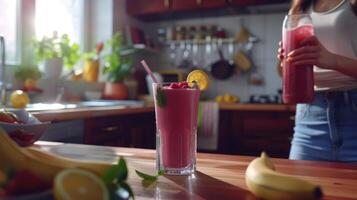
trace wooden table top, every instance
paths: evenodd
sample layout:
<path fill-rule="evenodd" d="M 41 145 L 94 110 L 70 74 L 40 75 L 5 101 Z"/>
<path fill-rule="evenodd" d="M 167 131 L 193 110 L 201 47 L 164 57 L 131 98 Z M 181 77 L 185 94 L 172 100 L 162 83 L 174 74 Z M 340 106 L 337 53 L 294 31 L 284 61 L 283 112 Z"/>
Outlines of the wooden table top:
<path fill-rule="evenodd" d="M 143 186 L 139 177 L 135 174 L 134 169 L 154 174 L 155 170 L 155 151 L 151 150 L 128 148 L 119 148 L 84 145 L 79 145 L 42 142 L 40 141 L 36 143 L 39 147 L 64 156 L 80 159 L 97 160 L 101 160 L 107 162 L 116 162 L 119 156 L 124 156 L 128 163 L 129 171 L 129 183 L 134 191 L 136 199 L 215 199 L 226 200 L 230 199 L 249 200 L 259 199 L 247 190 L 245 183 L 245 170 L 249 163 L 254 157 L 211 154 L 198 153 L 197 166 L 197 173 L 190 176 L 168 176 L 160 177 L 158 181 L 148 186 Z M 346 200 L 357 199 L 357 164 L 307 161 L 296 161 L 284 159 L 273 159 L 273 163 L 278 171 L 308 180 L 321 186 L 324 194 L 323 200 Z"/>

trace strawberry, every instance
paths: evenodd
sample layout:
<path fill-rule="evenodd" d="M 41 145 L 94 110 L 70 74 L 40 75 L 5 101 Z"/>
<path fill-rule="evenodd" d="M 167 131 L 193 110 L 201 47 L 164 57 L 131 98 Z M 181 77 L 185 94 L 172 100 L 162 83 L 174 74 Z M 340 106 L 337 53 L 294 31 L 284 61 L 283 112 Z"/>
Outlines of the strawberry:
<path fill-rule="evenodd" d="M 171 83 L 169 87 L 172 89 L 176 89 L 180 88 L 179 83 Z"/>
<path fill-rule="evenodd" d="M 5 190 L 1 190 L 0 188 L 0 197 L 4 197 L 8 195 L 7 194 Z"/>
<path fill-rule="evenodd" d="M 34 134 L 28 133 L 27 133 L 22 130 L 16 129 L 18 130 L 16 130 L 9 132 L 9 136 L 18 144 L 21 146 L 29 146 L 33 144 L 35 139 L 34 138 Z"/>
<path fill-rule="evenodd" d="M 18 170 L 5 187 L 5 193 L 9 195 L 17 195 L 33 193 L 42 191 L 51 187 L 51 186 L 47 184 L 40 178 L 29 171 L 27 170 Z"/>
<path fill-rule="evenodd" d="M 180 82 L 179 85 L 180 88 L 189 88 L 189 86 L 187 82 Z"/>

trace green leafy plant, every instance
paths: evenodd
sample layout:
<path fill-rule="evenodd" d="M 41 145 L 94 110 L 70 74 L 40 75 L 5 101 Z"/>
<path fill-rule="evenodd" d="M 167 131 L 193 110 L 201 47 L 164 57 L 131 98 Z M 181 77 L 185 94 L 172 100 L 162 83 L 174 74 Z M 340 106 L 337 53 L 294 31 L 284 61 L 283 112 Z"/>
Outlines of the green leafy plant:
<path fill-rule="evenodd" d="M 104 46 L 104 44 L 105 43 L 101 42 L 97 44 L 95 50 L 90 51 L 83 54 L 83 59 L 86 60 L 95 60 L 99 59 L 99 56 Z"/>
<path fill-rule="evenodd" d="M 104 57 L 105 61 L 105 66 L 104 71 L 103 69 L 104 74 L 108 74 L 108 81 L 111 82 L 117 83 L 118 82 L 122 82 L 124 78 L 128 76 L 130 73 L 132 62 L 130 56 L 126 55 L 124 55 L 121 53 L 124 49 L 122 44 L 123 40 L 123 36 L 120 32 L 116 32 L 113 37 L 107 41 L 105 45 L 111 52 L 112 53 L 108 54 Z"/>
<path fill-rule="evenodd" d="M 33 42 L 35 49 L 35 59 L 36 63 L 54 58 L 63 58 L 64 63 L 67 68 L 72 69 L 75 64 L 79 61 L 80 57 L 79 45 L 76 43 L 72 43 L 68 35 L 64 34 L 60 36 L 58 36 L 57 32 L 54 32 L 52 36 L 50 37 L 45 36 L 39 40 L 35 39 Z"/>
<path fill-rule="evenodd" d="M 28 79 L 30 79 L 37 80 L 41 78 L 41 73 L 37 67 L 35 66 L 21 66 L 17 68 L 16 68 L 14 72 L 14 75 L 15 79 L 23 82 Z"/>

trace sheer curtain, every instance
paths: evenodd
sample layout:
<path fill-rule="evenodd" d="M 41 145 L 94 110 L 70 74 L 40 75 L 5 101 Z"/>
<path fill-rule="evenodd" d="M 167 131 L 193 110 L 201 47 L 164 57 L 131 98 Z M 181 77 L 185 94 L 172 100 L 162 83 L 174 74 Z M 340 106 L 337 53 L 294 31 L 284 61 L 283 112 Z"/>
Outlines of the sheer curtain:
<path fill-rule="evenodd" d="M 75 42 L 82 45 L 83 36 L 82 38 L 83 28 L 83 11 L 84 9 L 83 0 L 36 0 L 35 21 L 35 32 L 37 38 L 41 38 L 44 36 L 52 36 L 53 31 L 57 31 L 59 35 L 64 34 L 68 34 L 72 42 Z"/>
<path fill-rule="evenodd" d="M 5 37 L 6 49 L 6 63 L 9 64 L 13 64 L 18 62 L 19 60 L 19 42 L 17 22 L 18 18 L 17 12 L 18 2 L 17 0 L 0 0 L 0 9 L 1 7 L 0 16 L 0 35 L 2 35 Z"/>

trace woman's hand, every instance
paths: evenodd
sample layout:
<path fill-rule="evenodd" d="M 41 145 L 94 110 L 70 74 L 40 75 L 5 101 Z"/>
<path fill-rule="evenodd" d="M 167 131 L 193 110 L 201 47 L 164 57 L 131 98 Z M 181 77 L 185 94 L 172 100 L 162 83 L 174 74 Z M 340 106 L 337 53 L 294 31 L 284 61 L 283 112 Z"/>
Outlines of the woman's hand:
<path fill-rule="evenodd" d="M 282 62 L 284 58 L 284 51 L 283 46 L 281 41 L 280 40 L 279 45 L 277 57 L 280 62 L 280 67 L 283 67 L 283 62 Z"/>
<path fill-rule="evenodd" d="M 301 44 L 302 47 L 296 49 L 290 52 L 287 56 L 287 62 L 289 62 L 294 65 L 315 65 L 321 68 L 328 69 L 336 69 L 337 65 L 337 56 L 334 54 L 328 51 L 319 41 L 315 36 L 311 36 L 302 41 Z"/>

